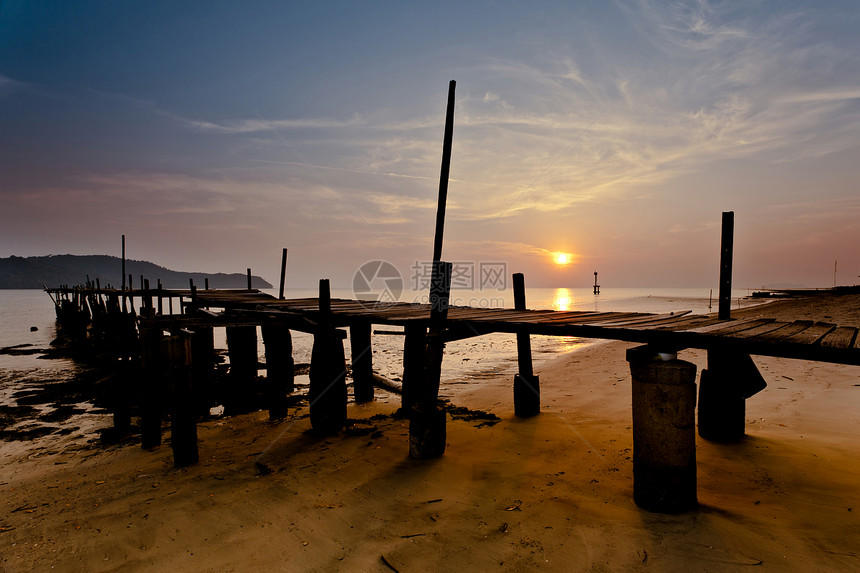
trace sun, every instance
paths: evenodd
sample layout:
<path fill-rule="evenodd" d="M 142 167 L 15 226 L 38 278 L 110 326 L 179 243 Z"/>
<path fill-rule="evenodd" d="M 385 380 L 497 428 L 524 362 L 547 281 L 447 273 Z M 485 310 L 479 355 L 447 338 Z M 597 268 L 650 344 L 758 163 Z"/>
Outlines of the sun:
<path fill-rule="evenodd" d="M 561 266 L 563 266 L 572 263 L 573 255 L 569 253 L 559 252 L 552 253 L 554 263 Z"/>

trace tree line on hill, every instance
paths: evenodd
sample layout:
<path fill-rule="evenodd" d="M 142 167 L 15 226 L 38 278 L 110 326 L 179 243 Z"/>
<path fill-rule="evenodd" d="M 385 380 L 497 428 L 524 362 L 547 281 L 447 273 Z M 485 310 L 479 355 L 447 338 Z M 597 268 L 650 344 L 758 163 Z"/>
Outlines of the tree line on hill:
<path fill-rule="evenodd" d="M 47 255 L 49 256 L 0 258 L 0 289 L 40 289 L 44 286 L 55 287 L 62 285 L 84 285 L 88 279 L 94 283 L 98 280 L 101 286 L 119 288 L 122 284 L 122 261 L 119 257 L 103 255 Z M 155 288 L 159 279 L 165 289 L 188 289 L 190 278 L 195 285 L 202 289 L 207 278 L 210 288 L 247 288 L 247 275 L 240 273 L 209 273 L 174 271 L 146 261 L 126 260 L 126 275 L 131 274 L 134 279 L 134 286 L 138 288 L 141 275 L 150 282 L 150 287 Z M 252 276 L 252 288 L 272 288 L 271 284 L 259 276 Z"/>

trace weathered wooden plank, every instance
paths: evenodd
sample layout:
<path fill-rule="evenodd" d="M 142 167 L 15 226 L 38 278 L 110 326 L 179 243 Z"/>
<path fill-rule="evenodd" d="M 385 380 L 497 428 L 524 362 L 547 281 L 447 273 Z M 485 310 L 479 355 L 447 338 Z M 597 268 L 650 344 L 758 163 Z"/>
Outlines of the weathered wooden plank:
<path fill-rule="evenodd" d="M 786 326 L 786 323 L 778 322 L 773 322 L 768 324 L 764 324 L 750 329 L 745 329 L 741 331 L 728 333 L 726 336 L 742 339 L 748 338 L 752 338 L 778 330 Z"/>
<path fill-rule="evenodd" d="M 787 342 L 798 344 L 815 344 L 836 327 L 834 324 L 819 322 L 816 323 L 804 330 L 786 339 Z"/>
<path fill-rule="evenodd" d="M 739 331 L 748 328 L 753 328 L 762 324 L 773 322 L 773 319 L 758 319 L 753 318 L 749 319 L 731 320 L 726 321 L 726 320 L 706 326 L 688 330 L 691 332 L 701 334 L 712 334 L 715 332 L 734 327 L 732 331 Z"/>
<path fill-rule="evenodd" d="M 758 335 L 754 338 L 758 341 L 767 342 L 774 342 L 788 338 L 812 326 L 815 323 L 812 321 L 796 321 L 789 323 L 782 323 L 782 325 L 779 329 L 763 334 Z"/>
<path fill-rule="evenodd" d="M 822 338 L 821 343 L 822 347 L 835 348 L 852 348 L 854 342 L 857 336 L 857 329 L 853 327 L 836 327 L 829 333 Z"/>
<path fill-rule="evenodd" d="M 588 323 L 596 326 L 625 328 L 663 322 L 680 318 L 690 313 L 692 311 L 682 311 L 656 315 L 645 315 L 629 319 L 612 320 Z"/>

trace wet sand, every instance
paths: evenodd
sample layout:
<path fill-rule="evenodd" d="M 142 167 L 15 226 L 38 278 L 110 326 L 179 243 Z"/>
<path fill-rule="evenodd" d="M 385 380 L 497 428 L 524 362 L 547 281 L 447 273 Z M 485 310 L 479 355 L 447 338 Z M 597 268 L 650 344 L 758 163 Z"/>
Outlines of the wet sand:
<path fill-rule="evenodd" d="M 770 386 L 747 402 L 747 438 L 737 445 L 717 445 L 698 439 L 698 511 L 672 517 L 641 511 L 632 501 L 630 378 L 624 352 L 631 344 L 610 341 L 562 357 L 541 367 L 543 414 L 528 420 L 514 418 L 510 379 L 491 379 L 459 388 L 454 404 L 497 414 L 500 421 L 449 419 L 447 453 L 435 461 L 408 460 L 407 421 L 393 417 L 400 398 L 380 392 L 374 404 L 348 406 L 353 428 L 327 440 L 308 436 L 307 409 L 292 412 L 289 420 L 271 424 L 263 412 L 200 423 L 200 464 L 174 470 L 169 445 L 148 452 L 131 443 L 104 448 L 84 444 L 66 448 L 63 435 L 28 453 L 3 446 L 0 474 L 0 570 L 122 571 L 129 570 L 224 571 L 412 571 L 429 570 L 738 571 L 751 566 L 764 571 L 860 571 L 860 435 L 860 368 L 786 359 L 754 358 Z M 744 312 L 786 319 L 815 319 L 860 326 L 860 296 L 773 303 Z M 685 350 L 680 357 L 705 367 L 705 352 Z"/>

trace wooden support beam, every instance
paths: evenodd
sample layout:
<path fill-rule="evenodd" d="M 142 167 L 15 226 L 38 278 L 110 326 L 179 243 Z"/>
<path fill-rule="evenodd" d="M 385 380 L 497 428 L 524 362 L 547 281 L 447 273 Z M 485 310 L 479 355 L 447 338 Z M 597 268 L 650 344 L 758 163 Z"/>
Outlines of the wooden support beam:
<path fill-rule="evenodd" d="M 345 358 L 342 339 L 331 326 L 331 300 L 329 279 L 321 279 L 319 287 L 319 309 L 317 330 L 314 334 L 314 341 L 311 355 L 309 398 L 311 426 L 316 435 L 332 435 L 338 432 L 344 427 L 346 420 L 347 395 Z"/>
<path fill-rule="evenodd" d="M 199 459 L 198 453 L 195 402 L 192 390 L 192 352 L 189 337 L 184 335 L 166 337 L 162 342 L 162 354 L 166 361 L 166 369 L 170 392 L 171 414 L 171 447 L 173 451 L 175 467 L 182 467 L 197 463 Z"/>
<path fill-rule="evenodd" d="M 374 400 L 371 336 L 371 323 L 367 321 L 358 321 L 349 326 L 349 331 L 351 354 L 351 367 L 353 383 L 353 397 L 358 404 Z"/>
<path fill-rule="evenodd" d="M 516 334 L 517 340 L 518 362 L 519 373 L 514 376 L 514 383 L 513 390 L 515 415 L 522 417 L 530 417 L 536 415 L 540 412 L 540 388 L 538 376 L 534 375 L 531 352 L 530 337 L 527 332 L 520 332 Z M 523 273 L 514 273 L 513 280 L 515 310 L 526 311 L 526 299 Z"/>
<path fill-rule="evenodd" d="M 153 449 L 161 444 L 162 403 L 165 389 L 162 361 L 162 343 L 163 333 L 160 328 L 141 328 L 141 347 L 143 382 L 141 389 L 141 446 L 145 449 Z"/>
<path fill-rule="evenodd" d="M 676 359 L 663 360 L 647 346 L 628 350 L 627 355 L 631 370 L 632 390 L 634 502 L 647 511 L 662 513 L 679 513 L 695 509 L 698 505 L 697 499 L 696 452 L 695 447 L 696 365 Z"/>
<path fill-rule="evenodd" d="M 268 404 L 270 419 L 275 420 L 287 416 L 287 394 L 294 392 L 294 360 L 292 354 L 292 339 L 289 327 L 281 325 L 262 325 L 261 329 L 265 350 L 267 375 L 266 390 L 266 399 Z"/>
<path fill-rule="evenodd" d="M 405 412 L 409 412 L 417 400 L 417 393 L 424 384 L 424 367 L 427 338 L 427 328 L 422 322 L 414 321 L 406 324 L 404 329 L 405 333 L 404 339 L 401 407 Z"/>
<path fill-rule="evenodd" d="M 257 383 L 256 383 L 258 368 L 257 331 L 255 326 L 231 326 L 226 328 L 226 337 L 230 362 L 229 381 L 229 388 L 225 402 L 225 414 L 245 413 L 251 409 Z"/>
<path fill-rule="evenodd" d="M 192 332 L 191 343 L 192 383 L 195 399 L 196 409 L 201 417 L 208 418 L 210 408 L 214 403 L 215 369 L 214 328 L 205 326 L 193 326 L 188 329 Z"/>
<path fill-rule="evenodd" d="M 441 256 L 443 240 L 445 215 L 452 149 L 455 97 L 456 82 L 452 79 L 449 84 L 445 129 L 444 134 L 442 159 L 439 188 L 434 243 L 433 262 L 441 261 Z"/>
<path fill-rule="evenodd" d="M 734 212 L 723 212 L 722 217 L 721 248 L 720 269 L 719 300 L 718 315 L 720 319 L 728 320 L 731 316 L 731 292 L 732 280 L 733 246 Z"/>
<path fill-rule="evenodd" d="M 766 388 L 766 383 L 749 355 L 733 350 L 712 348 L 708 350 L 708 368 L 701 373 L 698 406 L 698 432 L 701 437 L 708 440 L 723 443 L 737 442 L 745 436 L 745 399 Z"/>

